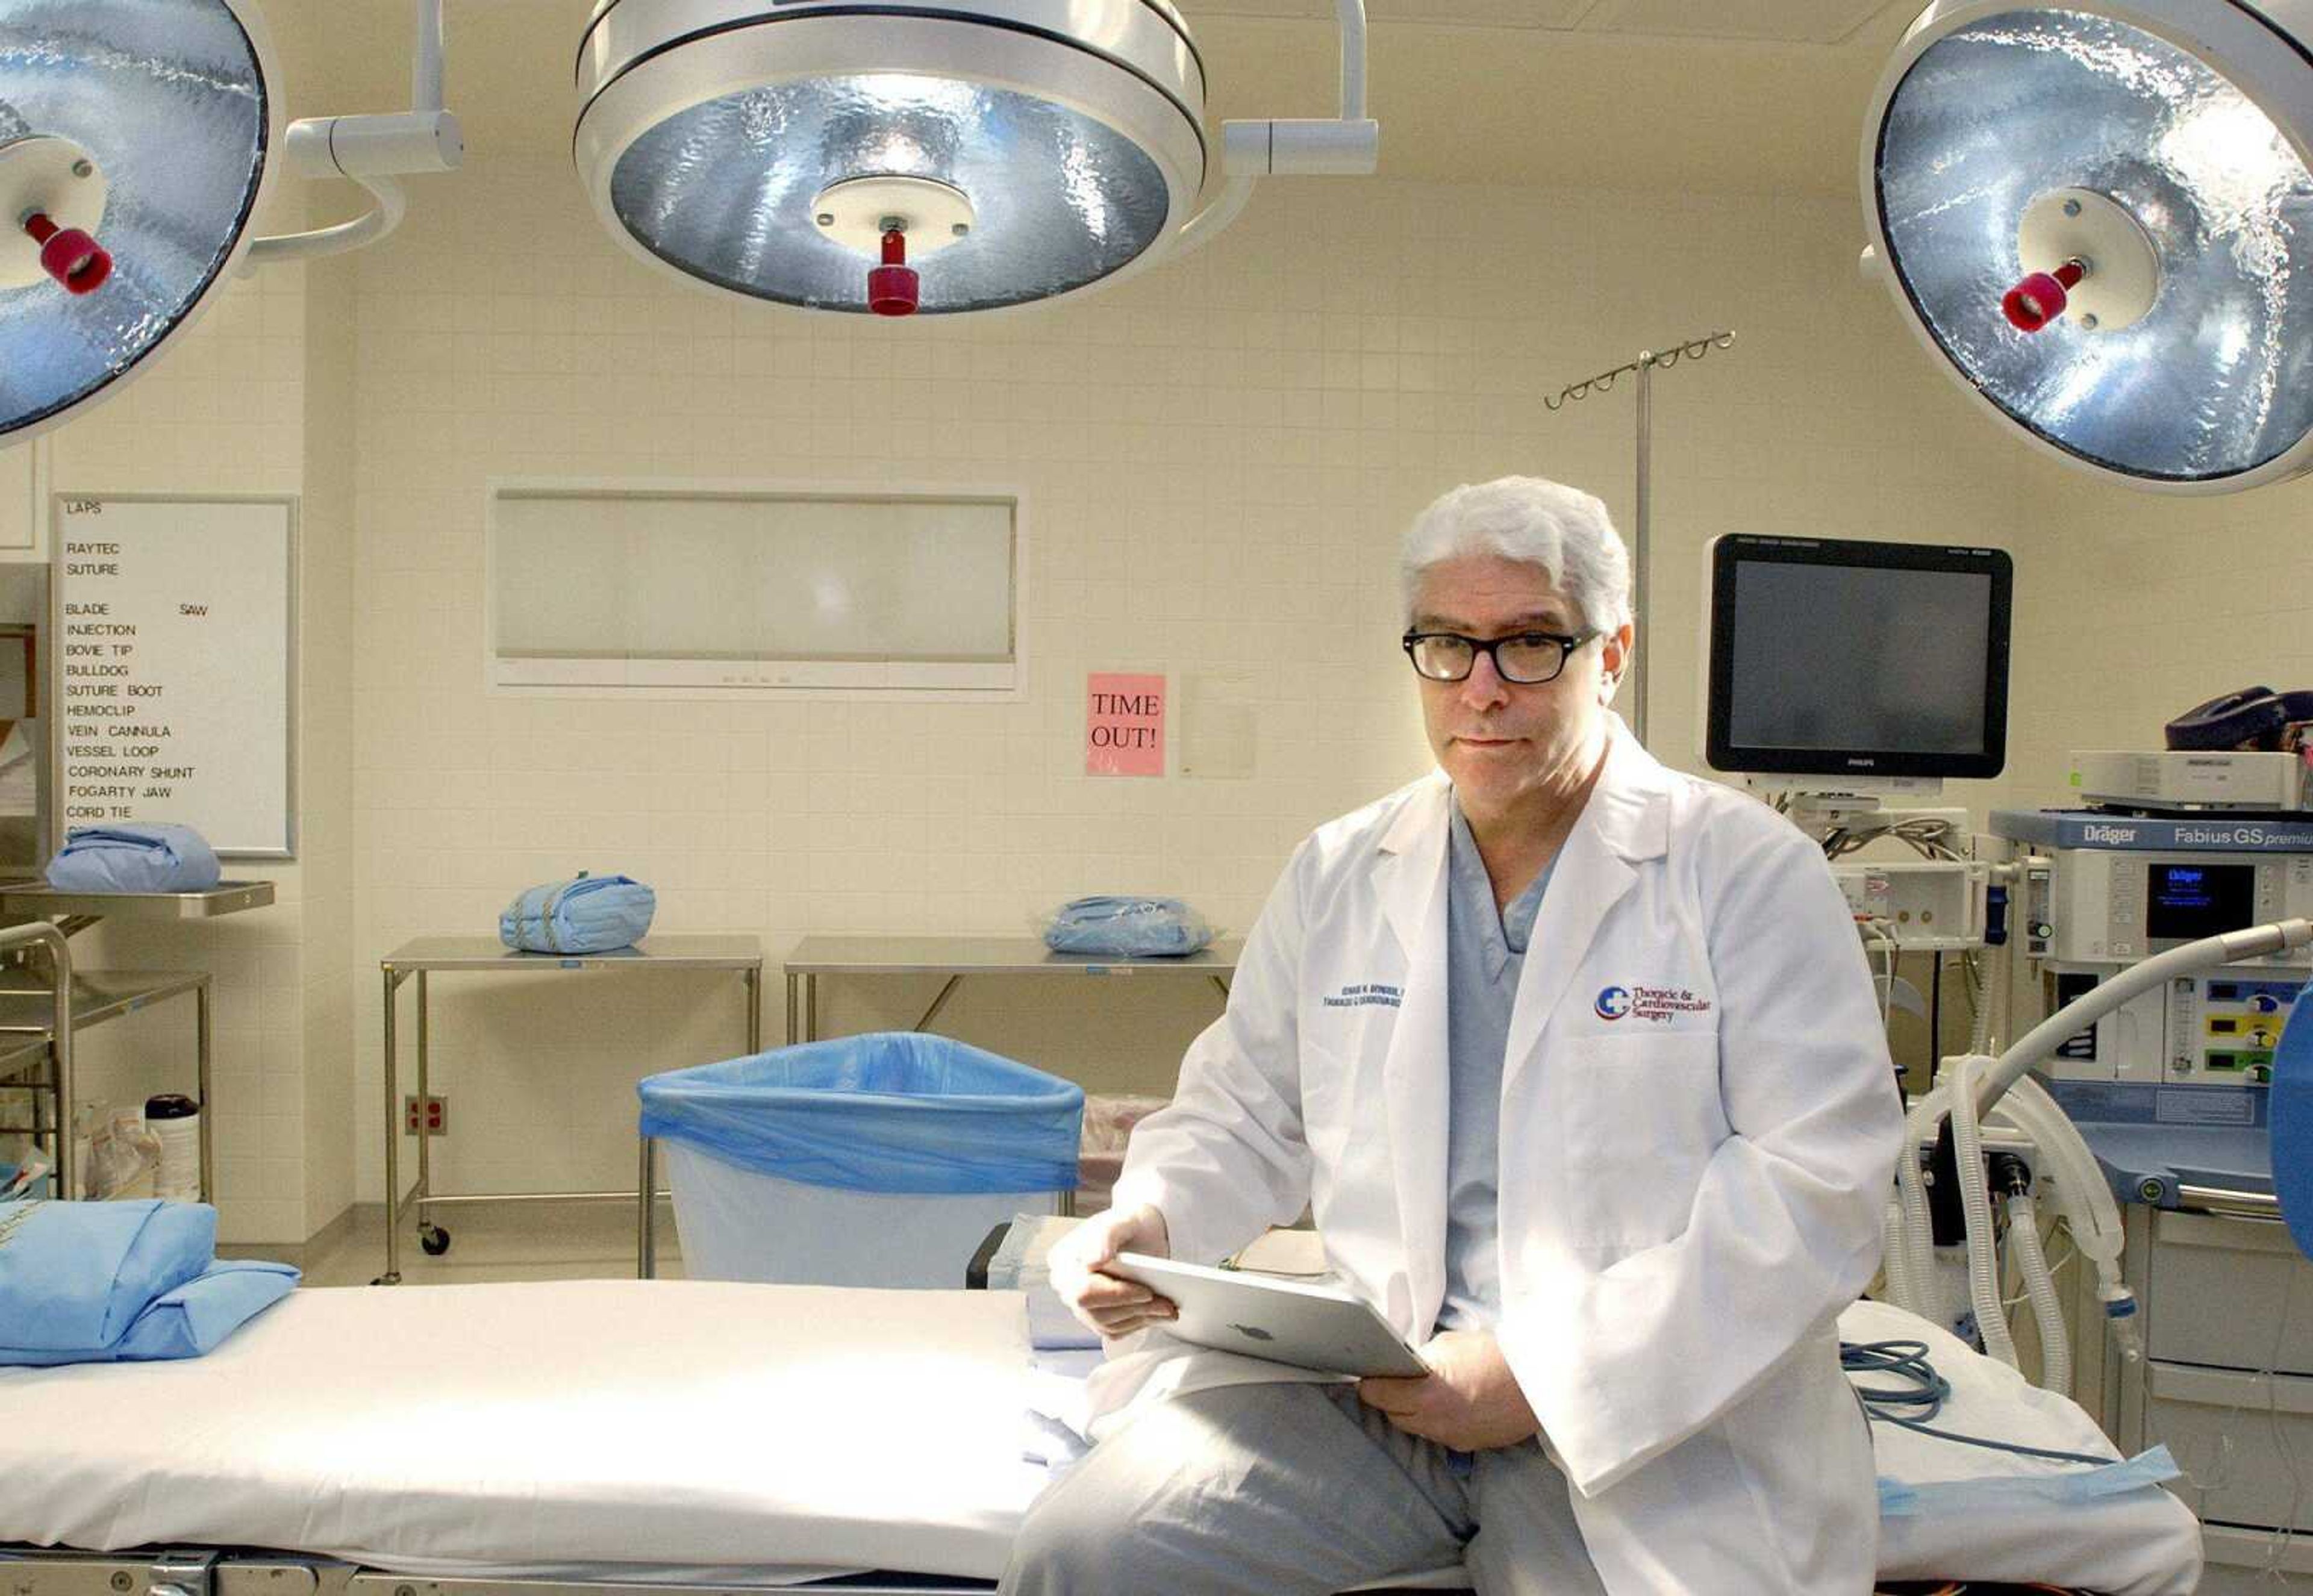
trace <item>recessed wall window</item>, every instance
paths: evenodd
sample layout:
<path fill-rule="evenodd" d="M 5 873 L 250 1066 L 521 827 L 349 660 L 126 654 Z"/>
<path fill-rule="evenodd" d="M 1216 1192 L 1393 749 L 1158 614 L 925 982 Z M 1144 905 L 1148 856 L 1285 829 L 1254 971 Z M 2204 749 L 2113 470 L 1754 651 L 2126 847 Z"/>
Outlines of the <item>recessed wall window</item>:
<path fill-rule="evenodd" d="M 493 487 L 489 516 L 490 671 L 501 688 L 585 688 L 663 694 L 854 693 L 903 696 L 1012 693 L 1018 684 L 1019 502 L 1016 495 L 805 492 L 736 487 L 506 483 Z"/>

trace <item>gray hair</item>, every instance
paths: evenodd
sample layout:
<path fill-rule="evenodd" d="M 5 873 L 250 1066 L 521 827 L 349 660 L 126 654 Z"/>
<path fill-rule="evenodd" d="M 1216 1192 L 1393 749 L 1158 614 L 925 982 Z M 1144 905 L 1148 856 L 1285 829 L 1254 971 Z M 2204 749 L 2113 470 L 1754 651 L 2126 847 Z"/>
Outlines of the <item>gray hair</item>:
<path fill-rule="evenodd" d="M 1552 586 L 1577 607 L 1585 626 L 1610 634 L 1632 619 L 1631 564 L 1627 549 L 1598 497 L 1552 481 L 1535 477 L 1506 477 L 1482 484 L 1460 486 L 1438 498 L 1418 516 L 1404 537 L 1400 571 L 1409 615 L 1425 574 L 1440 562 L 1472 555 L 1491 554 L 1538 566 L 1548 574 Z"/>

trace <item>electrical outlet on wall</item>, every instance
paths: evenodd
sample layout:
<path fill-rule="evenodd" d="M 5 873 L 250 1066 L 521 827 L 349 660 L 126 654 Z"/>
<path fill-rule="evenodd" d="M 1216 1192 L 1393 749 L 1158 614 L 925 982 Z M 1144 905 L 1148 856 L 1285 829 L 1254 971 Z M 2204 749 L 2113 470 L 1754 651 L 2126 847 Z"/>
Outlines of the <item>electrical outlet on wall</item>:
<path fill-rule="evenodd" d="M 429 1094 L 424 1101 L 424 1110 L 422 1116 L 423 1134 L 431 1136 L 446 1135 L 446 1098 L 440 1094 Z M 404 1097 L 404 1127 L 406 1135 L 418 1135 L 421 1129 L 420 1099 L 413 1093 Z"/>

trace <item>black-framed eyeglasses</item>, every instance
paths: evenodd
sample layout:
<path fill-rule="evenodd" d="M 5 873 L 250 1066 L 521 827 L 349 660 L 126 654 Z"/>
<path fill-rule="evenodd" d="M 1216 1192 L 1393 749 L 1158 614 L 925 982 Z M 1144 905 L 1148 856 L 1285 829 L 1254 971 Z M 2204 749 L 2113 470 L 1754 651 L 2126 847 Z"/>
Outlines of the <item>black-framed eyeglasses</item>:
<path fill-rule="evenodd" d="M 1560 676 L 1572 653 L 1604 634 L 1595 629 L 1587 629 L 1572 636 L 1530 630 L 1492 639 L 1477 638 L 1456 633 L 1407 631 L 1401 643 L 1418 674 L 1435 682 L 1459 682 L 1468 678 L 1480 653 L 1491 656 L 1497 674 L 1507 682 L 1521 685 L 1545 684 Z"/>

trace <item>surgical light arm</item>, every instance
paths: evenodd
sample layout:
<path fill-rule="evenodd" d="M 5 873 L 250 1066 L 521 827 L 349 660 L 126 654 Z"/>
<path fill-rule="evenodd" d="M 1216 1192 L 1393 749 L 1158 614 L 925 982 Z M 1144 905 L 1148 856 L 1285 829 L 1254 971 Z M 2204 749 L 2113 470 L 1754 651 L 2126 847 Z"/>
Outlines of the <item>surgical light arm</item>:
<path fill-rule="evenodd" d="M 376 204 L 361 216 L 329 227 L 253 241 L 246 256 L 249 267 L 340 253 L 382 240 L 400 224 L 407 206 L 396 177 L 454 170 L 463 162 L 462 133 L 456 117 L 444 109 L 442 0 L 416 0 L 417 34 L 412 69 L 412 109 L 404 113 L 301 118 L 287 128 L 286 151 L 291 168 L 305 178 L 346 178 L 368 191 Z"/>
<path fill-rule="evenodd" d="M 1224 184 L 1218 195 L 1183 227 L 1176 248 L 1176 258 L 1202 246 L 1233 222 L 1249 200 L 1255 179 L 1273 175 L 1369 175 L 1378 168 L 1379 125 L 1366 113 L 1367 24 L 1364 0 L 1337 0 L 1341 48 L 1339 115 L 1335 118 L 1229 119 L 1222 127 Z"/>

